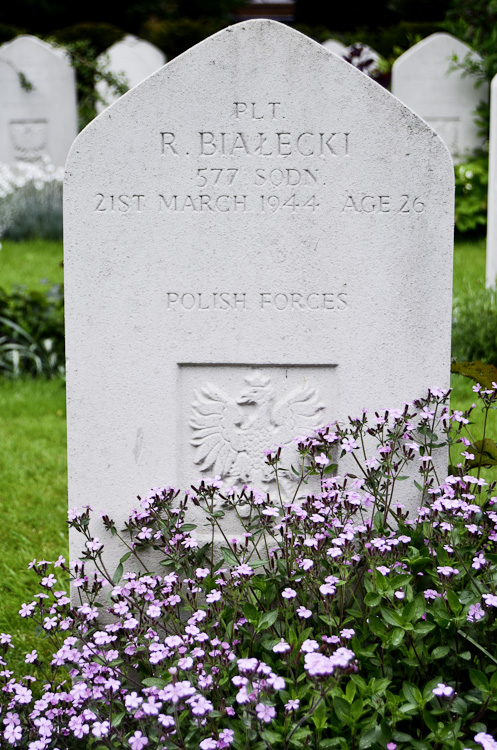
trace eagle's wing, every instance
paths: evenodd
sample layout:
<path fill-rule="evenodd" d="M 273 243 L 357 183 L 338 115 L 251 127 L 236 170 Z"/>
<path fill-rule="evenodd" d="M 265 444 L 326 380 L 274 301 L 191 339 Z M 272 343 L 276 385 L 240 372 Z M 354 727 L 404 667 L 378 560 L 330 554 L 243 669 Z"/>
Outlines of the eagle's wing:
<path fill-rule="evenodd" d="M 192 404 L 192 417 L 189 423 L 195 434 L 190 442 L 196 448 L 194 462 L 200 466 L 200 471 L 211 471 L 216 475 L 223 477 L 229 475 L 239 451 L 243 449 L 243 443 L 237 427 L 244 419 L 243 413 L 234 400 L 214 385 L 208 383 L 201 390 L 194 392 L 195 398 Z"/>
<path fill-rule="evenodd" d="M 294 389 L 275 403 L 272 410 L 272 423 L 278 427 L 277 434 L 277 442 L 282 445 L 289 444 L 297 437 L 310 435 L 313 431 L 321 425 L 323 411 L 325 407 L 319 400 L 314 389 L 306 387 Z"/>

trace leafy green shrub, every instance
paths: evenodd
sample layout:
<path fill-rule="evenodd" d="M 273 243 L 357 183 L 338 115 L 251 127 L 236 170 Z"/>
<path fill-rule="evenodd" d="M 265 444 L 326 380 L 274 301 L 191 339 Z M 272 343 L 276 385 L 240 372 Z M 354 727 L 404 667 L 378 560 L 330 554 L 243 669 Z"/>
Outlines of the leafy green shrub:
<path fill-rule="evenodd" d="M 303 750 L 335 748 L 339 750 L 497 750 L 492 734 L 497 726 L 497 553 L 497 499 L 474 465 L 470 475 L 471 445 L 465 434 L 471 412 L 448 412 L 448 392 L 432 388 L 427 397 L 397 408 L 328 425 L 298 440 L 299 468 L 283 469 L 281 447 L 266 452 L 266 463 L 277 478 L 295 476 L 292 490 L 284 492 L 285 482 L 275 482 L 274 494 L 247 487 L 224 487 L 221 477 L 203 480 L 184 495 L 173 488 L 155 488 L 140 500 L 121 531 L 107 515 L 93 520 L 89 506 L 70 510 L 69 526 L 82 534 L 82 551 L 76 563 L 33 561 L 30 566 L 38 578 L 40 592 L 21 607 L 20 616 L 32 619 L 54 650 L 46 665 L 36 649 L 27 655 L 18 675 L 9 670 L 11 635 L 0 634 L 3 670 L 0 675 L 1 736 L 18 750 L 75 750 L 79 748 L 149 750 Z M 124 554 L 114 573 L 108 570 L 101 534 L 105 531 L 120 540 Z M 450 444 L 456 466 L 451 476 L 437 475 L 434 450 Z M 486 413 L 497 404 L 497 388 L 473 388 Z M 411 518 L 398 500 L 398 484 L 422 504 Z M 227 538 L 224 520 L 229 513 L 240 523 L 236 538 Z M 74 604 L 59 583 L 70 574 L 74 589 Z M 188 521 L 190 505 L 195 505 L 200 528 Z M 345 473 L 337 477 L 337 456 Z M 217 555 L 210 540 L 219 539 Z"/>
<path fill-rule="evenodd" d="M 210 18 L 196 18 L 160 19 L 152 18 L 145 24 L 143 36 L 149 41 L 165 52 L 169 61 L 206 38 L 219 31 L 227 25 L 224 21 Z"/>
<path fill-rule="evenodd" d="M 19 161 L 15 169 L 0 163 L 0 236 L 15 240 L 27 239 L 37 237 L 45 239 L 62 239 L 62 190 L 63 168 L 56 169 L 46 158 L 44 161 L 33 163 Z"/>
<path fill-rule="evenodd" d="M 63 299 L 63 291 L 61 285 L 53 285 L 46 293 L 35 291 L 28 291 L 22 286 L 17 287 L 9 294 L 0 288 L 0 373 L 8 377 L 15 377 L 24 374 L 52 376 L 64 373 L 65 361 Z"/>
<path fill-rule="evenodd" d="M 452 337 L 452 356 L 459 360 L 471 361 L 480 360 L 486 363 L 497 364 L 497 288 L 484 288 L 483 286 L 476 289 L 469 289 L 455 298 L 453 308 Z"/>
<path fill-rule="evenodd" d="M 488 162 L 488 157 L 483 156 L 455 166 L 455 225 L 458 232 L 464 233 L 469 231 L 482 230 L 486 227 L 487 221 Z"/>

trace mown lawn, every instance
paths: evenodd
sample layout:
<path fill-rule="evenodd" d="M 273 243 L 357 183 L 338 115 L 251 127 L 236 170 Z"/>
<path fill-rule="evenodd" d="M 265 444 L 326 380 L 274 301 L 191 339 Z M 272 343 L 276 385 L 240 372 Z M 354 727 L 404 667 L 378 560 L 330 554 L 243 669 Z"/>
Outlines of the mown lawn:
<path fill-rule="evenodd" d="M 67 555 L 66 511 L 67 499 L 65 412 L 65 388 L 62 380 L 22 380 L 14 382 L 0 378 L 1 443 L 0 448 L 0 632 L 11 632 L 22 650 L 34 648 L 36 640 L 30 623 L 18 617 L 19 606 L 36 592 L 35 576 L 25 569 L 32 558 L 54 560 L 61 554 Z M 24 284 L 29 288 L 44 288 L 49 284 L 63 282 L 62 244 L 54 242 L 35 241 L 27 243 L 4 242 L 0 254 L 0 285 L 7 289 L 16 284 Z M 457 242 L 455 253 L 454 290 L 459 293 L 467 285 L 477 286 L 484 284 L 485 248 L 484 240 Z M 461 376 L 453 376 L 452 408 L 465 410 L 473 401 L 472 383 Z M 472 429 L 477 438 L 481 432 L 482 415 L 476 412 Z M 493 411 L 490 422 L 490 435 L 497 436 L 497 418 Z M 497 475 L 494 469 L 488 476 Z"/>

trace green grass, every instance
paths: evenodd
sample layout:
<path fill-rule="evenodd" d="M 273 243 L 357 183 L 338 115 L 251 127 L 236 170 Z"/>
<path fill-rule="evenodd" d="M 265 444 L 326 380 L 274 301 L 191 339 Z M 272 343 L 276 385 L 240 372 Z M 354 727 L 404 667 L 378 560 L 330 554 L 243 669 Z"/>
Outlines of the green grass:
<path fill-rule="evenodd" d="M 22 603 L 28 601 L 39 590 L 35 574 L 27 569 L 27 564 L 34 558 L 54 561 L 61 554 L 67 558 L 68 546 L 66 521 L 67 495 L 65 400 L 65 388 L 62 379 L 10 381 L 0 378 L 1 449 L 0 458 L 0 632 L 10 632 L 23 651 L 33 649 L 39 640 L 34 636 L 32 623 L 18 617 L 18 611 Z"/>
<path fill-rule="evenodd" d="M 8 291 L 15 285 L 19 284 L 26 285 L 27 289 L 45 290 L 48 284 L 63 283 L 63 251 L 61 242 L 37 239 L 29 241 L 17 242 L 3 240 L 1 244 L 0 257 L 0 287 Z"/>
<path fill-rule="evenodd" d="M 35 575 L 25 569 L 32 558 L 54 560 L 61 554 L 67 556 L 67 533 L 66 526 L 67 494 L 65 408 L 65 388 L 61 380 L 24 380 L 13 382 L 0 378 L 0 427 L 1 431 L 0 470 L 0 632 L 11 632 L 23 651 L 39 646 L 39 639 L 34 636 L 31 622 L 21 619 L 17 614 L 21 605 L 37 591 Z M 63 281 L 61 243 L 37 241 L 20 243 L 4 242 L 0 255 L 0 286 L 8 288 L 15 284 L 25 284 L 29 288 L 43 288 L 40 279 L 47 278 L 50 283 Z M 456 244 L 454 264 L 454 291 L 459 292 L 467 285 L 483 284 L 485 271 L 485 245 L 484 240 Z M 451 405 L 453 409 L 465 410 L 473 401 L 472 382 L 456 374 L 452 378 L 453 392 Z M 471 428 L 477 438 L 481 435 L 483 416 L 477 411 Z M 492 412 L 489 423 L 489 436 L 497 436 L 497 412 Z M 497 469 L 486 473 L 489 479 L 497 478 Z M 453 453 L 452 460 L 457 462 L 457 454 Z"/>
<path fill-rule="evenodd" d="M 460 294 L 469 287 L 474 288 L 485 285 L 485 261 L 486 244 L 485 237 L 470 241 L 457 241 L 455 245 L 454 258 L 453 292 L 455 296 Z"/>

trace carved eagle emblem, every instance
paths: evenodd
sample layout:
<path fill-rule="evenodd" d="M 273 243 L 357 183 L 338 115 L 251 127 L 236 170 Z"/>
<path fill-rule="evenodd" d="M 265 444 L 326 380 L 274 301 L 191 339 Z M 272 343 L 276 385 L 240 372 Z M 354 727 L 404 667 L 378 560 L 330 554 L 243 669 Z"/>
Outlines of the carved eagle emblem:
<path fill-rule="evenodd" d="M 195 449 L 195 462 L 202 472 L 209 472 L 233 483 L 242 482 L 258 487 L 274 480 L 272 470 L 264 463 L 264 450 L 271 448 L 276 444 L 283 446 L 292 444 L 295 437 L 308 435 L 320 425 L 320 415 L 324 408 L 318 399 L 315 390 L 305 386 L 291 390 L 281 397 L 277 398 L 271 379 L 259 369 L 244 379 L 246 386 L 242 388 L 237 397 L 233 398 L 211 382 L 194 393 L 190 426 L 194 433 L 191 442 Z"/>

